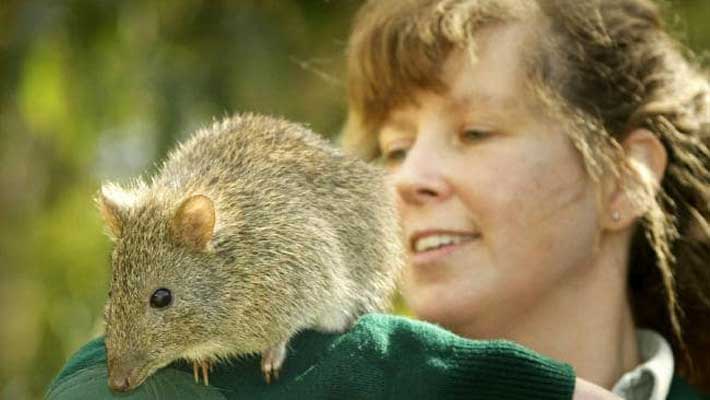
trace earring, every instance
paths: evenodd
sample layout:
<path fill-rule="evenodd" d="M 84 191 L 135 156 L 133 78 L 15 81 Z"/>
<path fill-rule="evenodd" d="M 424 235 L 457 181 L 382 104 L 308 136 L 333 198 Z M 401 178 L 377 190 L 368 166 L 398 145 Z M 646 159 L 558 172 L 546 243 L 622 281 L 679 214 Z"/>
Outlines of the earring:
<path fill-rule="evenodd" d="M 620 221 L 620 213 L 616 210 L 612 212 L 611 217 L 614 222 L 616 222 Z"/>

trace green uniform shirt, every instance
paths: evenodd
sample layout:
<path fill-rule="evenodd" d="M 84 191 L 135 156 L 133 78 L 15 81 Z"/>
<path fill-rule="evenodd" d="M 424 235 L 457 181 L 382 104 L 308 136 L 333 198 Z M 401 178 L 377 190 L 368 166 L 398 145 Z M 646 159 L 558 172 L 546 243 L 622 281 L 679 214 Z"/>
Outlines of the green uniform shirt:
<path fill-rule="evenodd" d="M 210 386 L 194 382 L 191 366 L 183 362 L 176 362 L 158 371 L 133 392 L 113 393 L 108 387 L 105 349 L 102 337 L 90 342 L 71 358 L 47 390 L 48 399 L 298 399 L 570 399 L 574 388 L 574 373 L 571 367 L 542 356 L 509 341 L 475 341 L 462 338 L 433 325 L 394 316 L 371 314 L 360 319 L 351 330 L 343 334 L 327 334 L 311 331 L 302 332 L 290 341 L 288 355 L 278 381 L 266 384 L 261 373 L 259 356 L 246 357 L 217 365 L 209 375 Z M 671 392 L 682 394 L 678 399 L 695 399 L 692 388 L 675 379 Z"/>

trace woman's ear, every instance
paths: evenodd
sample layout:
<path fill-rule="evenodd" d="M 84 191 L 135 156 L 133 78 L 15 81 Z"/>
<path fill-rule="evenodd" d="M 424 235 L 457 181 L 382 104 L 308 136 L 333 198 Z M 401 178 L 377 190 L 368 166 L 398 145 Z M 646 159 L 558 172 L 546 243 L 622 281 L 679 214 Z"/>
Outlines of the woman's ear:
<path fill-rule="evenodd" d="M 624 151 L 626 166 L 619 175 L 613 188 L 607 194 L 601 222 L 603 227 L 610 230 L 618 230 L 626 228 L 631 225 L 648 210 L 648 206 L 659 190 L 667 166 L 668 158 L 666 150 L 659 138 L 648 130 L 640 128 L 633 131 L 625 138 L 621 144 Z"/>

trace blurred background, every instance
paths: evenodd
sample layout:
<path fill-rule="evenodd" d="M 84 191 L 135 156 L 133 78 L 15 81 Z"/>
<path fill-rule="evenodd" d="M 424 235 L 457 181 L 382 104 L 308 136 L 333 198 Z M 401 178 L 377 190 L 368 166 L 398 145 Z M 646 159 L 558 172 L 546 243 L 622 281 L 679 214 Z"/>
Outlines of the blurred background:
<path fill-rule="evenodd" d="M 0 400 L 41 398 L 45 388 L 71 354 L 92 337 L 101 333 L 101 309 L 107 293 L 110 243 L 105 236 L 92 200 L 103 179 L 125 179 L 151 170 L 176 141 L 212 120 L 242 110 L 278 115 L 310 125 L 316 131 L 330 137 L 336 135 L 345 117 L 344 54 L 350 21 L 361 1 L 351 0 L 115 1 L 101 0 L 0 0 Z M 669 23 L 679 38 L 703 60 L 710 44 L 710 0 L 679 0 L 666 2 Z"/>

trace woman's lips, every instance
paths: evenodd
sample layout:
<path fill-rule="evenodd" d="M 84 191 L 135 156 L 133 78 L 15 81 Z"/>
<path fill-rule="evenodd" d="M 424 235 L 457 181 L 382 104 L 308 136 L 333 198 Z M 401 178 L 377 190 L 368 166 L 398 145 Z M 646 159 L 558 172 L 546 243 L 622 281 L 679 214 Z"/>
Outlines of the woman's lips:
<path fill-rule="evenodd" d="M 472 242 L 480 238 L 480 234 L 468 232 L 434 231 L 427 231 L 415 234 L 410 241 L 410 250 L 412 263 L 415 265 L 426 264 L 436 261 L 468 245 Z"/>

